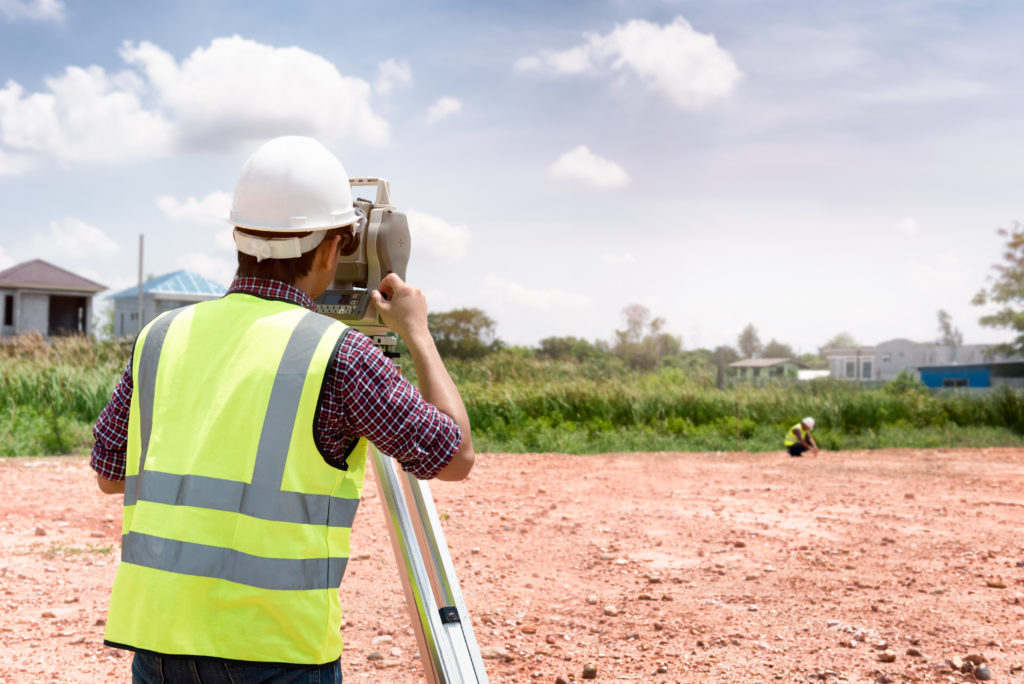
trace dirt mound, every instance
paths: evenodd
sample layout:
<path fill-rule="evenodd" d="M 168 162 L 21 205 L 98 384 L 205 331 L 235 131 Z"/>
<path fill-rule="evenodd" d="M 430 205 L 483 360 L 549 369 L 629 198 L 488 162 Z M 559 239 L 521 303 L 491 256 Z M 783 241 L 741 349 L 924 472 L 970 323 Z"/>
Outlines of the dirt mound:
<path fill-rule="evenodd" d="M 984 665 L 996 682 L 1024 680 L 1024 449 L 910 450 L 831 453 L 798 459 L 779 454 L 480 455 L 473 476 L 467 482 L 431 484 L 492 682 L 551 682 L 595 676 L 597 681 L 690 682 L 842 681 L 971 681 L 987 673 L 961 674 Z M 0 528 L 2 611 L 0 618 L 0 682 L 130 682 L 130 655 L 101 645 L 107 598 L 119 555 L 120 500 L 99 494 L 84 457 L 0 460 L 0 485 L 5 493 Z M 352 557 L 341 593 L 345 611 L 343 668 L 347 682 L 420 682 L 423 678 L 374 484 L 369 483 L 352 538 Z"/>

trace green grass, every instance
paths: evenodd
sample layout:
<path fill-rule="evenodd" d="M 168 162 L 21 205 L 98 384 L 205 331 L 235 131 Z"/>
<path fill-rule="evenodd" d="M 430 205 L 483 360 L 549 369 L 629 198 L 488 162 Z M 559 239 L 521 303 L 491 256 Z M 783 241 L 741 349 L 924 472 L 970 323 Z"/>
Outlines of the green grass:
<path fill-rule="evenodd" d="M 475 361 L 450 361 L 448 366 L 462 393 L 472 423 L 474 443 L 478 451 L 596 453 L 623 451 L 780 451 L 784 432 L 807 414 L 816 417 L 815 439 L 825 449 L 855 448 L 1024 446 L 1024 394 L 1004 388 L 981 394 L 931 394 L 915 382 L 897 382 L 883 388 L 863 389 L 849 383 L 826 379 L 803 383 L 792 381 L 759 387 L 740 386 L 722 391 L 715 388 L 710 367 L 683 362 L 651 372 L 633 371 L 615 357 L 606 355 L 581 362 L 538 360 L 526 349 L 507 349 Z M 92 446 L 91 426 L 110 396 L 129 354 L 130 346 L 72 338 L 46 343 L 40 338 L 19 338 L 12 344 L 0 345 L 0 456 L 27 456 L 87 452 Z M 408 357 L 402 367 L 414 378 Z"/>

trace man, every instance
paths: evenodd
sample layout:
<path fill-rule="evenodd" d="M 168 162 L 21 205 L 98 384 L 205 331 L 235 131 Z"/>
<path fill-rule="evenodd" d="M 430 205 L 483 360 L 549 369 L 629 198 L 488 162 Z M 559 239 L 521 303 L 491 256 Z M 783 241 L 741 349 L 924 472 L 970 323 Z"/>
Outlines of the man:
<path fill-rule="evenodd" d="M 812 453 L 817 454 L 819 450 L 810 433 L 814 429 L 815 423 L 813 417 L 806 417 L 798 424 L 793 426 L 787 433 L 785 438 L 784 445 L 790 455 L 794 457 L 800 457 L 804 453 L 810 450 Z"/>
<path fill-rule="evenodd" d="M 101 491 L 125 494 L 121 561 L 112 592 L 104 643 L 134 651 L 133 682 L 340 682 L 341 613 L 338 589 L 349 553 L 349 534 L 363 484 L 368 440 L 398 460 L 404 469 L 421 479 L 461 480 L 469 474 L 474 458 L 469 421 L 461 398 L 428 333 L 425 296 L 391 273 L 371 296 L 383 321 L 407 343 L 420 383 L 417 391 L 364 335 L 309 309 L 331 282 L 340 256 L 358 248 L 362 215 L 353 205 L 347 174 L 339 161 L 314 139 L 287 136 L 270 141 L 250 157 L 239 176 L 230 217 L 238 253 L 238 274 L 224 298 L 167 312 L 141 331 L 127 368 L 96 424 L 92 463 Z"/>

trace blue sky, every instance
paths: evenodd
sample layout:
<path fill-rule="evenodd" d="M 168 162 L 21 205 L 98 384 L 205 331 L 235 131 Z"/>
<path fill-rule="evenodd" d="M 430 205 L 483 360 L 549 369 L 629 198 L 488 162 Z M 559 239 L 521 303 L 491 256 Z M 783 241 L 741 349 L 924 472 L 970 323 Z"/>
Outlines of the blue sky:
<path fill-rule="evenodd" d="M 496 319 L 501 339 L 530 346 L 550 334 L 609 340 L 629 303 L 644 304 L 691 348 L 733 343 L 745 326 L 809 352 L 842 330 L 868 345 L 896 337 L 934 339 L 937 309 L 947 309 L 969 343 L 1000 341 L 1008 336 L 976 325 L 981 311 L 969 303 L 1002 251 L 995 229 L 1023 219 L 1020 160 L 1024 155 L 1024 86 L 1018 49 L 1024 6 L 1010 1 L 753 1 L 337 3 L 143 2 L 0 0 L 0 267 L 40 257 L 119 290 L 133 284 L 139 233 L 145 234 L 147 274 L 188 268 L 227 285 L 234 270 L 230 231 L 223 220 L 238 171 L 247 156 L 267 137 L 297 133 L 315 136 L 337 154 L 350 174 L 389 177 L 395 202 L 410 215 L 415 241 L 407 279 L 425 290 L 432 310 L 477 306 Z"/>

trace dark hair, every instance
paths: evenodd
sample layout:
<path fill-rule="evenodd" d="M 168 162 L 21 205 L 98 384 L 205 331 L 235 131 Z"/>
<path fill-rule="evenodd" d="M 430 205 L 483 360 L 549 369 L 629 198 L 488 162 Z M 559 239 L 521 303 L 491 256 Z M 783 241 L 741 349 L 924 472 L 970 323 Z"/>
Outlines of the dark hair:
<path fill-rule="evenodd" d="M 298 279 L 309 273 L 319 247 L 304 253 L 298 257 L 286 259 L 266 259 L 260 261 L 254 256 L 238 252 L 238 267 L 236 273 L 237 277 L 250 277 L 275 280 L 294 285 Z M 359 244 L 359 237 L 353 234 L 352 225 L 328 230 L 323 242 L 340 235 L 339 252 L 343 255 L 353 254 Z M 267 239 L 282 238 L 282 233 L 237 228 L 240 232 L 256 237 Z M 311 232 L 293 233 L 288 237 L 304 237 L 311 234 Z"/>

